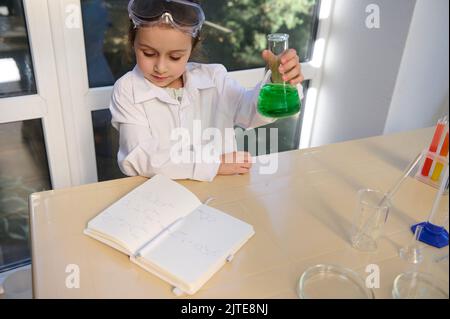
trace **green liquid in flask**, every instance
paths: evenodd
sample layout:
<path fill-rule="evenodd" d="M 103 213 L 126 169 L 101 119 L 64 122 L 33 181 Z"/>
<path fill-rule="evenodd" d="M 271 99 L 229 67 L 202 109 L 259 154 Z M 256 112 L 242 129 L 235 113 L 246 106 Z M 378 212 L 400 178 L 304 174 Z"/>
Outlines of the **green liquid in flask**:
<path fill-rule="evenodd" d="M 274 118 L 280 118 L 294 115 L 300 112 L 301 104 L 297 88 L 290 85 L 282 84 L 266 84 L 260 91 L 258 102 L 258 112 L 264 116 Z"/>

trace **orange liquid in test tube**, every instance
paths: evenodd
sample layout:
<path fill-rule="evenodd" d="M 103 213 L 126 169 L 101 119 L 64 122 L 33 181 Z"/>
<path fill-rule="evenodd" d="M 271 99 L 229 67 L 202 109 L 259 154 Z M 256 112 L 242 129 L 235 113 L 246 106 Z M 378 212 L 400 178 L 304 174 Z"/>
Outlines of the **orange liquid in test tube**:
<path fill-rule="evenodd" d="M 440 140 L 446 124 L 446 120 L 439 120 L 437 125 L 435 131 L 429 150 L 429 152 L 436 153 Z M 422 175 L 426 177 L 428 176 L 433 163 L 433 161 L 431 158 L 427 157 L 425 161 L 424 165 L 422 169 Z"/>
<path fill-rule="evenodd" d="M 436 182 L 440 180 L 439 179 L 443 169 L 443 164 L 441 163 L 436 163 L 435 168 L 432 175 L 431 179 Z M 441 146 L 440 156 L 445 157 L 448 155 L 449 149 L 449 133 L 447 132 L 446 136 L 443 143 L 442 148 Z"/>

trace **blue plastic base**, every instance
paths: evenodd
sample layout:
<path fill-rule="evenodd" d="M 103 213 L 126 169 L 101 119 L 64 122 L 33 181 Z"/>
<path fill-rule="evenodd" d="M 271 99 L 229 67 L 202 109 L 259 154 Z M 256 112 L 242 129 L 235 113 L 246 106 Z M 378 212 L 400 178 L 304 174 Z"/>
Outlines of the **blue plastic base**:
<path fill-rule="evenodd" d="M 441 248 L 449 245 L 449 234 L 444 227 L 439 226 L 432 224 L 428 222 L 421 222 L 423 223 L 416 224 L 411 227 L 411 230 L 414 234 L 416 229 L 417 225 L 423 226 L 422 232 L 421 232 L 419 240 L 434 247 Z"/>

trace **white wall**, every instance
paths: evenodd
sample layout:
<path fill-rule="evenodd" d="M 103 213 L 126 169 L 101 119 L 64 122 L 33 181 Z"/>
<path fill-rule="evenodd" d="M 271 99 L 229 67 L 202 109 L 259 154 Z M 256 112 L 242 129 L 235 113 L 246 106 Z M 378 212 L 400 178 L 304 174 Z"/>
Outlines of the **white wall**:
<path fill-rule="evenodd" d="M 438 119 L 439 119 L 445 115 L 449 116 L 449 98 L 448 85 L 447 88 L 447 94 L 439 110 L 437 111 L 432 120 L 432 125 L 436 125 L 434 124 L 437 123 Z"/>
<path fill-rule="evenodd" d="M 314 125 L 311 137 L 311 146 L 315 146 L 353 139 L 383 134 L 406 41 L 416 0 L 336 0 L 326 54 L 323 66 L 323 77 L 317 101 Z M 367 17 L 366 8 L 370 4 L 378 4 L 381 16 L 380 29 L 367 29 L 365 22 Z"/>
<path fill-rule="evenodd" d="M 383 133 L 390 133 L 432 126 L 436 123 L 436 119 L 444 114 L 448 114 L 449 74 L 449 0 L 417 0 L 416 6 L 413 17 L 395 89 L 385 128 Z"/>

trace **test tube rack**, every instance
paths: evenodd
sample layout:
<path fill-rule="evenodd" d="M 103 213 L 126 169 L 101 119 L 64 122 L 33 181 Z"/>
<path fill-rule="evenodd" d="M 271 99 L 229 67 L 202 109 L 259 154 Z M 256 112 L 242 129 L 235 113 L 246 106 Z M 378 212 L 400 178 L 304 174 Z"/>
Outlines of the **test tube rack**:
<path fill-rule="evenodd" d="M 419 168 L 415 176 L 416 179 L 424 183 L 437 189 L 439 189 L 443 178 L 445 167 L 449 165 L 449 161 L 447 157 L 441 156 L 436 153 L 425 150 L 422 153 L 422 159 L 420 163 Z M 423 174 L 425 165 L 429 165 L 430 161 L 432 163 L 427 175 Z M 448 187 L 444 193 L 444 194 L 448 194 Z"/>

